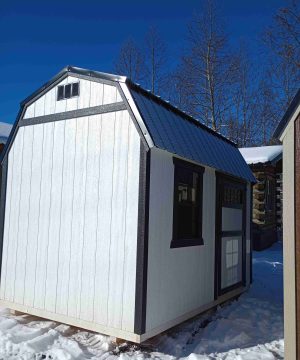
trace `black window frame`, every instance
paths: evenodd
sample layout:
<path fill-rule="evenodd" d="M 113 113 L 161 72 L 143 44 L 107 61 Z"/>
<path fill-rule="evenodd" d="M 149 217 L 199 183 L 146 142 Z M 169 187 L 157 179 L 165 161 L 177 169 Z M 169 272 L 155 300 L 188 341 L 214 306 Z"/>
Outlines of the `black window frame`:
<path fill-rule="evenodd" d="M 76 97 L 78 97 L 80 94 L 80 83 L 79 81 L 73 83 L 61 85 L 58 86 L 57 95 L 57 101 L 66 100 Z M 66 87 L 70 87 L 70 96 L 66 97 Z M 74 89 L 76 89 L 76 93 L 74 96 Z M 75 85 L 77 86 L 74 86 Z"/>
<path fill-rule="evenodd" d="M 204 245 L 202 233 L 203 211 L 203 175 L 205 171 L 204 167 L 189 162 L 173 157 L 174 171 L 174 183 L 173 206 L 173 231 L 171 243 L 170 248 L 176 248 L 198 246 Z M 179 175 L 180 169 L 183 169 L 198 173 L 198 182 L 197 197 L 199 198 L 198 211 L 198 232 L 197 237 L 191 238 L 180 238 L 178 235 L 178 209 L 180 205 L 178 203 L 178 191 Z"/>

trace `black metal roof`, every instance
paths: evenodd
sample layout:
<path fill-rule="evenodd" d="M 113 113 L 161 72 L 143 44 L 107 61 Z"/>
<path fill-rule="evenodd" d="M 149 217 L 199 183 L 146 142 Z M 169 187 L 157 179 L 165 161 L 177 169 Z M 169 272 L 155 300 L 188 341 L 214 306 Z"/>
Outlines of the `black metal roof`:
<path fill-rule="evenodd" d="M 250 168 L 245 161 L 235 144 L 177 109 L 149 94 L 142 89 L 138 88 L 131 88 L 131 93 L 155 146 L 169 152 L 213 168 L 220 171 L 246 180 L 252 182 L 256 181 Z"/>

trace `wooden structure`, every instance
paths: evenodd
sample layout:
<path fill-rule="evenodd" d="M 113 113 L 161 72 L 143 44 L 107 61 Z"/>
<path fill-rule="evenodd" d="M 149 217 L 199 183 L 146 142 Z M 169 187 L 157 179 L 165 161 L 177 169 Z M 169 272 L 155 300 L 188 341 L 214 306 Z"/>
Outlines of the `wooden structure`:
<path fill-rule="evenodd" d="M 285 347 L 285 358 L 300 360 L 300 254 L 300 140 L 300 91 L 298 91 L 277 128 L 274 135 L 281 140 L 283 144 L 283 228 L 284 270 L 284 325 Z"/>
<path fill-rule="evenodd" d="M 3 306 L 136 342 L 141 342 L 195 315 L 243 292 L 249 286 L 251 270 L 251 237 L 250 233 L 252 173 L 234 144 L 176 108 L 123 77 L 71 67 L 67 67 L 22 103 L 20 112 L 2 158 L 1 211 L 1 235 L 2 247 L 0 297 Z"/>
<path fill-rule="evenodd" d="M 240 151 L 248 165 L 249 165 L 257 181 L 253 188 L 253 250 L 262 250 L 268 247 L 276 241 L 281 238 L 282 228 L 282 148 L 281 144 L 276 146 L 265 146 L 259 147 L 241 148 Z"/>

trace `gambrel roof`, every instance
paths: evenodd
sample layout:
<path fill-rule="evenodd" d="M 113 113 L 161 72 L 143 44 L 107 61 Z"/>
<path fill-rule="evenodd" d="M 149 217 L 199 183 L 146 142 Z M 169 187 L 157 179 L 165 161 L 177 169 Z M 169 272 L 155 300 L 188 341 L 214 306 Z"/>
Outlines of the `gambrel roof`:
<path fill-rule="evenodd" d="M 24 107 L 34 99 L 44 92 L 61 78 L 69 74 L 88 77 L 113 82 L 119 83 L 124 93 L 124 97 L 130 107 L 135 107 L 132 111 L 135 117 L 139 117 L 137 123 L 141 126 L 141 131 L 150 148 L 154 146 L 191 161 L 214 168 L 219 171 L 245 180 L 251 182 L 255 182 L 255 178 L 235 144 L 223 136 L 177 108 L 134 83 L 129 79 L 123 76 L 115 75 L 68 66 L 29 97 L 24 100 L 21 104 L 21 114 Z"/>
<path fill-rule="evenodd" d="M 244 160 L 235 144 L 227 139 L 188 115 L 175 108 L 166 102 L 148 93 L 144 90 L 133 85 L 129 85 L 131 89 L 131 93 L 140 112 L 153 141 L 155 146 L 182 157 L 244 179 L 255 183 L 255 179 L 249 167 Z"/>

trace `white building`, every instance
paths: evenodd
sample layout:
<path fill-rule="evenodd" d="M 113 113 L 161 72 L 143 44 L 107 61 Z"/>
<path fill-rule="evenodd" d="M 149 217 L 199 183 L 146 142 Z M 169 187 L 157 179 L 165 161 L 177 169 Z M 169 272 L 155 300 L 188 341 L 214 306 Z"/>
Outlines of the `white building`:
<path fill-rule="evenodd" d="M 291 102 L 277 128 L 274 135 L 282 141 L 283 147 L 283 237 L 284 273 L 284 325 L 285 359 L 300 359 L 300 333 L 299 329 L 300 317 L 300 220 L 300 123 L 300 89 Z"/>
<path fill-rule="evenodd" d="M 189 116 L 123 77 L 68 67 L 22 103 L 20 112 L 2 158 L 1 217 L 2 260 L 0 293 L 1 305 L 21 311 L 137 342 L 143 341 L 199 313 L 243 292 L 250 284 L 251 260 L 250 218 L 251 214 L 251 182 L 255 181 L 250 169 L 234 144 Z"/>

